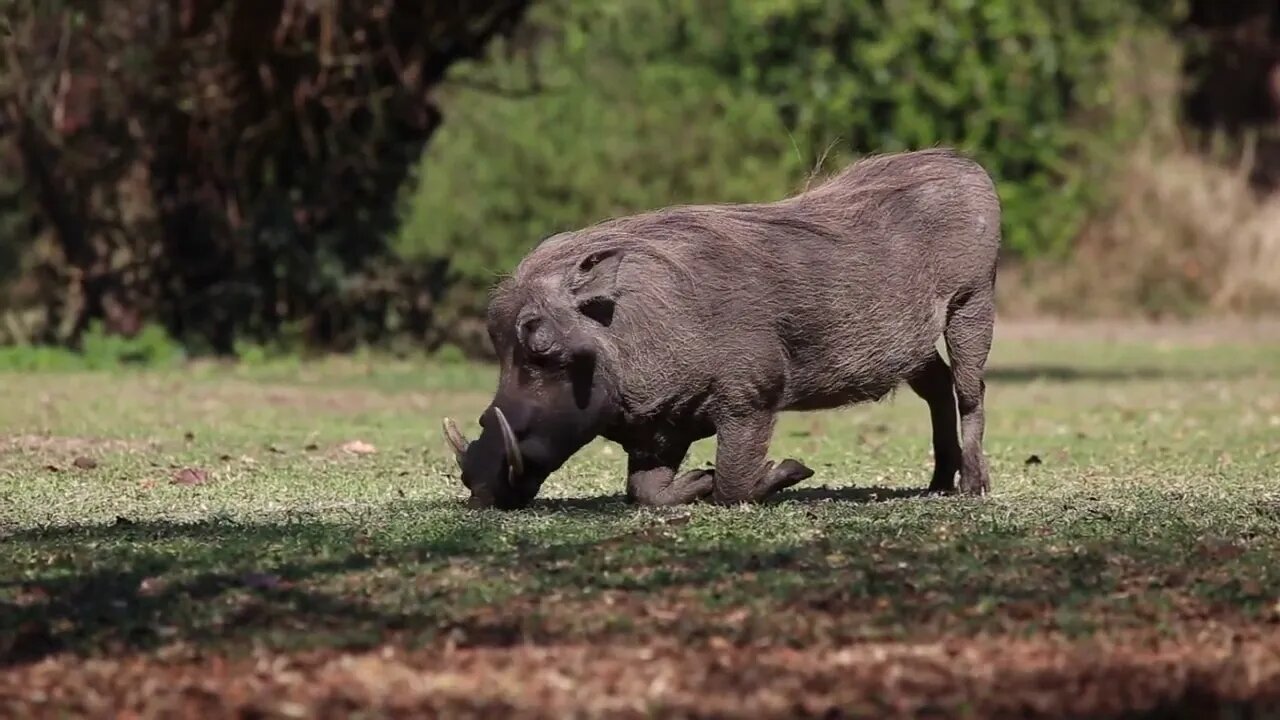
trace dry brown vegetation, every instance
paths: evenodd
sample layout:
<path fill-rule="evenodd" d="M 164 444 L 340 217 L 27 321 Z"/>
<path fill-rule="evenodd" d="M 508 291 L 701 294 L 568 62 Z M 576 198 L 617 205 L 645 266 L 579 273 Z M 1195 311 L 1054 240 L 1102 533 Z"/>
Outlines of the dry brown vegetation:
<path fill-rule="evenodd" d="M 1280 311 L 1280 187 L 1260 181 L 1276 164 L 1270 154 L 1280 123 L 1225 134 L 1188 126 L 1183 105 L 1188 80 L 1175 70 L 1184 65 L 1184 49 L 1166 35 L 1137 36 L 1117 47 L 1110 70 L 1116 89 L 1113 111 L 1147 119 L 1121 157 L 1099 156 L 1091 173 L 1102 200 L 1073 245 L 1069 260 L 1047 258 L 1002 269 L 999 297 L 1005 316 L 1149 318 L 1260 316 Z"/>
<path fill-rule="evenodd" d="M 1248 707 L 1263 714 L 1280 710 L 1280 630 L 1244 631 L 1210 627 L 1178 640 L 1135 634 L 1085 642 L 1048 638 L 1017 640 L 1002 638 L 914 644 L 890 643 L 819 649 L 593 645 L 503 648 L 402 650 L 390 646 L 363 653 L 316 652 L 293 655 L 266 653 L 235 660 L 174 651 L 167 657 L 134 656 L 98 661 L 56 657 L 0 676 L 0 710 L 12 717 L 81 716 L 156 717 L 378 717 L 698 717 L 951 717 L 998 718 L 1241 717 Z"/>
<path fill-rule="evenodd" d="M 1257 315 L 1280 308 L 1280 193 L 1262 194 L 1250 185 L 1248 168 L 1229 167 L 1182 147 L 1162 151 L 1149 144 L 1136 149 L 1127 160 L 1116 182 L 1115 207 L 1089 226 L 1076 249 L 1074 263 L 1037 266 L 1013 271 L 1013 294 L 1006 293 L 1004 307 L 1014 312 L 1032 310 L 1062 316 L 1178 316 L 1200 311 L 1226 315 Z"/>

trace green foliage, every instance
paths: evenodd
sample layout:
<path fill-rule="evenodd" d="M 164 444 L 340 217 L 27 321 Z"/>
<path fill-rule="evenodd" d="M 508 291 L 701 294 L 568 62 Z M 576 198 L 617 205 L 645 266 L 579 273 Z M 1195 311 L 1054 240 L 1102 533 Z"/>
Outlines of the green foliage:
<path fill-rule="evenodd" d="M 449 122 L 424 158 L 395 248 L 406 258 L 446 261 L 455 301 L 472 313 L 483 304 L 483 289 L 542 237 L 614 215 L 675 203 L 774 199 L 801 188 L 815 169 L 833 170 L 859 155 L 948 144 L 969 151 L 996 176 L 1005 206 L 1006 246 L 1026 257 L 1066 250 L 1093 202 L 1106 161 L 1142 122 L 1117 110 L 1108 68 L 1121 39 L 1173 19 L 1178 8 L 1144 2 L 1029 0 L 729 0 L 712 4 L 693 0 L 550 0 L 532 12 L 524 44 L 495 47 L 486 62 L 459 68 L 444 104 Z M 517 97 L 467 89 L 474 86 L 516 88 Z"/>
<path fill-rule="evenodd" d="M 828 146 L 842 164 L 852 155 L 914 149 L 940 144 L 955 145 L 976 156 L 997 179 L 1005 206 L 1005 243 L 1022 256 L 1065 250 L 1093 198 L 1091 166 L 1114 148 L 1115 127 L 1126 119 L 1109 114 L 1114 89 L 1107 71 L 1118 42 L 1137 28 L 1175 16 L 1172 8 L 1157 14 L 1140 2 L 1031 0 L 891 0 L 852 3 L 829 0 L 774 0 L 715 5 L 681 1 L 678 5 L 698 19 L 669 51 L 678 52 L 770 97 L 810 157 L 819 157 Z"/>
<path fill-rule="evenodd" d="M 484 291 L 497 273 L 509 271 L 529 248 L 543 237 L 622 213 L 682 201 L 746 201 L 784 196 L 791 190 L 803 167 L 780 119 L 766 98 L 725 82 L 711 67 L 685 67 L 678 57 L 646 58 L 618 44 L 634 33 L 601 25 L 623 4 L 562 3 L 543 7 L 534 24 L 552 25 L 560 40 L 538 46 L 531 57 L 470 68 L 458 77 L 463 82 L 510 85 L 526 82 L 531 60 L 540 86 L 532 95 L 512 98 L 461 89 L 448 96 L 448 121 L 421 164 L 422 182 L 410 198 L 396 248 L 403 257 L 415 260 L 446 259 L 455 293 L 442 312 L 476 313 L 483 307 Z"/>
<path fill-rule="evenodd" d="M 182 348 L 174 343 L 162 327 L 153 324 L 145 326 L 140 333 L 131 338 L 103 333 L 102 323 L 94 322 L 82 339 L 82 353 L 88 361 L 91 368 L 100 366 L 109 367 L 132 364 L 152 367 L 173 364 L 184 356 Z"/>
<path fill-rule="evenodd" d="M 462 365 L 466 363 L 467 359 L 465 352 L 457 346 L 449 343 L 445 343 L 436 349 L 433 355 L 433 360 L 438 363 L 444 365 Z"/>
<path fill-rule="evenodd" d="M 465 98 L 424 161 L 425 178 L 402 229 L 399 248 L 408 256 L 450 257 L 452 271 L 469 281 L 480 281 L 512 266 L 533 242 L 549 234 L 634 209 L 687 200 L 744 200 L 780 196 L 788 192 L 800 166 L 781 124 L 762 97 L 736 95 L 709 73 L 661 63 L 646 66 L 619 88 L 617 68 L 582 68 L 580 79 L 548 90 L 557 100 Z"/>
<path fill-rule="evenodd" d="M 104 370 L 131 367 L 162 368 L 175 366 L 185 358 L 185 351 L 158 325 L 146 325 L 137 335 L 130 337 L 106 333 L 101 322 L 94 321 L 81 337 L 79 350 L 45 345 L 19 345 L 0 347 L 0 371 L 49 371 Z"/>

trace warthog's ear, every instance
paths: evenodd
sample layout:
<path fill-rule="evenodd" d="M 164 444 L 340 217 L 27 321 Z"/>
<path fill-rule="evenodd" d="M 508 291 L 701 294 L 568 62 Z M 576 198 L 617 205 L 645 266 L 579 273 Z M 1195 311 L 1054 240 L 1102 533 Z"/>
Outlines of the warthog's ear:
<path fill-rule="evenodd" d="M 618 276 L 625 254 L 622 250 L 611 249 L 592 253 L 580 260 L 570 281 L 570 289 L 580 312 L 598 323 L 607 326 L 612 322 L 615 304 L 618 293 Z"/>

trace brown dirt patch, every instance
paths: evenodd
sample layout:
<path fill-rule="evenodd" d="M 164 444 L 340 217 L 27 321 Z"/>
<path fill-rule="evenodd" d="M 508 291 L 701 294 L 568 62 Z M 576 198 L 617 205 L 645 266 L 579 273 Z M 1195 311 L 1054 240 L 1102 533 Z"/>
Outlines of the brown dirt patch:
<path fill-rule="evenodd" d="M 33 454 L 48 459 L 62 459 L 86 457 L 98 457 L 106 453 L 131 452 L 145 452 L 155 450 L 159 443 L 115 439 L 28 434 L 0 436 L 0 455 L 11 454 Z"/>
<path fill-rule="evenodd" d="M 183 395 L 184 401 L 208 408 L 268 406 L 302 412 L 341 415 L 356 413 L 396 411 L 408 411 L 425 413 L 436 412 L 443 408 L 463 406 L 486 402 L 487 398 L 477 393 L 420 391 L 391 393 L 368 389 L 258 384 L 246 382 L 226 382 L 212 389 L 206 387 L 190 388 Z"/>
<path fill-rule="evenodd" d="M 1153 321 L 1138 319 L 1103 319 L 1093 320 L 1057 319 L 1046 317 L 997 317 L 995 333 L 997 342 L 1045 341 L 1093 341 L 1135 343 L 1168 343 L 1191 347 L 1205 347 L 1226 343 L 1267 344 L 1280 342 L 1280 318 L 1237 318 L 1225 317 L 1188 321 Z"/>
<path fill-rule="evenodd" d="M 265 653 L 239 659 L 173 652 L 87 661 L 65 656 L 11 669 L 0 677 L 0 710 L 7 716 L 345 717 L 362 710 L 384 716 L 517 717 L 813 717 L 932 717 L 1038 718 L 1203 717 L 1228 709 L 1280 710 L 1280 628 L 1233 629 L 1209 626 L 1169 640 L 1142 633 L 1105 635 L 1085 641 L 999 637 L 914 644 L 874 643 L 802 649 L 615 645 L 405 650 L 389 647 L 362 653 L 315 652 L 291 656 Z"/>
<path fill-rule="evenodd" d="M 225 382 L 212 389 L 204 387 L 186 389 L 183 400 L 208 407 L 220 407 L 270 406 L 294 410 L 336 414 L 357 413 L 393 409 L 405 409 L 422 410 L 430 408 L 433 398 L 426 394 L 405 393 L 393 395 L 370 390 L 258 384 L 246 382 Z"/>

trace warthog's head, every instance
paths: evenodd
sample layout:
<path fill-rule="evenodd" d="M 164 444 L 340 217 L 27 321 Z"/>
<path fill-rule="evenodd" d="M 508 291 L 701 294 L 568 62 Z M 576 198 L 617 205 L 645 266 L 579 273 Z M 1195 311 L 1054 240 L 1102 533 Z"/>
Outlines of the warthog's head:
<path fill-rule="evenodd" d="M 481 435 L 469 442 L 450 419 L 444 418 L 445 435 L 456 456 L 472 507 L 524 508 L 533 500 L 546 478 L 585 445 L 594 439 L 614 416 L 615 400 L 609 377 L 609 327 L 613 321 L 618 270 L 622 260 L 621 250 L 594 250 L 539 271 L 529 269 L 500 284 L 488 309 L 488 331 L 501 365 L 496 396 L 480 417 Z M 562 257 L 570 248 L 560 247 L 555 254 Z"/>

